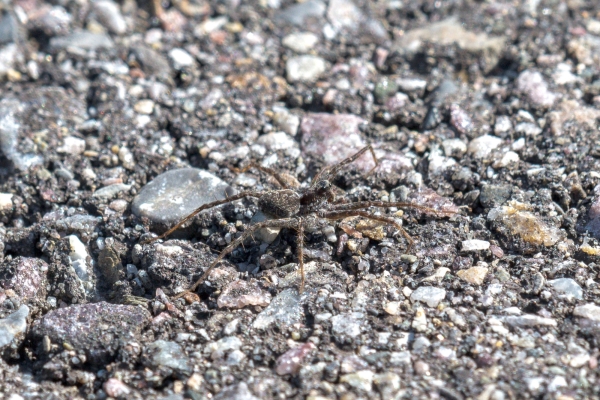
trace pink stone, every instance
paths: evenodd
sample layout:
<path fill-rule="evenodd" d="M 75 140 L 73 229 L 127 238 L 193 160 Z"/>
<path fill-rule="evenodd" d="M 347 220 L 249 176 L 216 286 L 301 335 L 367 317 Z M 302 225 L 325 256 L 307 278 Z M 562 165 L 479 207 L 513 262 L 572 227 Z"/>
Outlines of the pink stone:
<path fill-rule="evenodd" d="M 217 302 L 219 308 L 231 308 L 238 309 L 250 305 L 266 306 L 270 304 L 271 300 L 271 295 L 260 287 L 257 281 L 235 280 L 227 285 L 218 299 Z"/>
<path fill-rule="evenodd" d="M 116 398 L 123 397 L 129 394 L 131 391 L 129 387 L 119 380 L 114 378 L 110 378 L 103 384 L 103 388 L 107 395 L 111 397 Z"/>
<path fill-rule="evenodd" d="M 276 373 L 279 375 L 284 375 L 293 374 L 297 373 L 300 369 L 305 358 L 312 350 L 316 348 L 314 344 L 309 342 L 289 350 L 283 354 L 277 359 L 276 364 Z"/>

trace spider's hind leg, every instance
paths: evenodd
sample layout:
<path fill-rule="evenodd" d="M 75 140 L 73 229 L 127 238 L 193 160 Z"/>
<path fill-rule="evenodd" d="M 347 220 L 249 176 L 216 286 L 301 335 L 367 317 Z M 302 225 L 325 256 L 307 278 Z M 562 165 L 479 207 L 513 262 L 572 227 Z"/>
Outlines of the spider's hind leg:
<path fill-rule="evenodd" d="M 294 218 L 288 218 L 284 219 L 268 220 L 251 225 L 248 229 L 243 232 L 241 236 L 231 242 L 226 248 L 222 250 L 218 257 L 214 260 L 198 280 L 187 290 L 173 297 L 176 299 L 185 295 L 186 293 L 195 291 L 206 279 L 210 273 L 219 262 L 223 260 L 225 256 L 233 251 L 237 247 L 243 243 L 246 239 L 252 236 L 255 231 L 264 228 L 290 228 L 297 229 L 298 223 L 298 219 Z"/>

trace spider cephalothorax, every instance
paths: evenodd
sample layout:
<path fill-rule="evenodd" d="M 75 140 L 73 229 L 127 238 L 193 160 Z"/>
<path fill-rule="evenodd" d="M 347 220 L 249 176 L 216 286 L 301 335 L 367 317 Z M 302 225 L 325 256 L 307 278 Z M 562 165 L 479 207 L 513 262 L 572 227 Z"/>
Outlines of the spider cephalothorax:
<path fill-rule="evenodd" d="M 225 248 L 190 289 L 176 296 L 180 297 L 189 292 L 194 290 L 205 280 L 212 269 L 227 255 L 259 229 L 266 228 L 285 228 L 297 230 L 297 254 L 301 280 L 299 291 L 302 292 L 305 284 L 303 246 L 305 228 L 323 225 L 325 220 L 337 220 L 357 216 L 389 224 L 399 230 L 409 243 L 408 252 L 412 248 L 413 240 L 397 221 L 393 217 L 372 214 L 366 210 L 372 207 L 407 207 L 444 215 L 453 214 L 453 212 L 435 210 L 414 203 L 373 201 L 349 202 L 336 199 L 331 181 L 337 174 L 341 168 L 353 162 L 366 152 L 370 151 L 377 167 L 378 162 L 372 147 L 369 145 L 346 159 L 332 166 L 325 167 L 314 178 L 311 185 L 305 188 L 299 188 L 296 180 L 288 175 L 254 163 L 248 164 L 241 172 L 254 168 L 270 175 L 277 181 L 281 189 L 261 192 L 247 191 L 199 207 L 162 235 L 148 240 L 147 243 L 166 237 L 202 211 L 247 197 L 257 197 L 259 209 L 270 219 L 251 225 Z"/>

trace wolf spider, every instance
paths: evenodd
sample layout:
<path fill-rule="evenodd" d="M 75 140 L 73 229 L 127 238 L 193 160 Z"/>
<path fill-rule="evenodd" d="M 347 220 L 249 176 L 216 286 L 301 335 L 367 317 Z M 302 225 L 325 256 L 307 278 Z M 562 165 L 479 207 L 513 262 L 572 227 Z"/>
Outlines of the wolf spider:
<path fill-rule="evenodd" d="M 295 178 L 255 163 L 251 163 L 237 172 L 243 172 L 253 168 L 272 176 L 282 189 L 263 191 L 245 191 L 229 197 L 200 206 L 170 229 L 161 235 L 143 242 L 145 244 L 165 238 L 201 212 L 208 209 L 248 197 L 258 198 L 259 209 L 269 218 L 265 221 L 256 223 L 248 228 L 225 248 L 196 282 L 188 290 L 178 294 L 175 298 L 183 297 L 186 293 L 192 292 L 207 278 L 212 269 L 230 253 L 258 230 L 264 228 L 285 228 L 297 230 L 297 254 L 301 280 L 298 292 L 302 293 L 305 285 L 304 262 L 304 231 L 306 227 L 318 227 L 323 225 L 323 220 L 338 220 L 350 217 L 361 217 L 391 225 L 398 229 L 408 242 L 407 252 L 410 252 L 414 242 L 410 235 L 391 217 L 376 215 L 364 210 L 370 207 L 380 207 L 387 208 L 394 207 L 411 208 L 440 215 L 450 215 L 454 212 L 436 210 L 428 207 L 406 202 L 363 201 L 353 202 L 342 202 L 346 199 L 336 199 L 331 181 L 343 167 L 353 162 L 369 150 L 375 163 L 374 169 L 380 164 L 370 144 L 353 155 L 336 164 L 323 168 L 314 178 L 308 188 L 299 188 Z"/>

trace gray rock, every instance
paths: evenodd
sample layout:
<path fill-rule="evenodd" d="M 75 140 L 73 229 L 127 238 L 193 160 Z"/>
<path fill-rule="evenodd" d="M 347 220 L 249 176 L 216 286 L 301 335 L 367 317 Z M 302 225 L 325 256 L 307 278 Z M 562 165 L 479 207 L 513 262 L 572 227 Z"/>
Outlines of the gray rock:
<path fill-rule="evenodd" d="M 560 294 L 559 297 L 563 297 L 581 300 L 583 299 L 583 290 L 579 284 L 575 280 L 568 278 L 561 278 L 557 279 L 548 281 L 548 285 L 552 286 L 556 292 Z"/>
<path fill-rule="evenodd" d="M 433 308 L 438 306 L 439 303 L 445 298 L 446 294 L 445 289 L 435 287 L 427 286 L 422 286 L 413 291 L 410 298 L 413 303 L 418 301 L 424 303 Z"/>
<path fill-rule="evenodd" d="M 362 19 L 362 11 L 350 0 L 330 0 L 327 12 L 327 16 L 331 24 L 338 29 L 342 28 L 355 29 L 357 28 Z"/>
<path fill-rule="evenodd" d="M 319 0 L 310 0 L 305 2 L 292 5 L 276 14 L 274 21 L 290 23 L 294 25 L 302 26 L 307 18 L 314 18 L 319 19 L 323 17 L 326 10 L 326 6 L 324 2 Z"/>
<path fill-rule="evenodd" d="M 127 24 L 117 4 L 110 0 L 99 0 L 91 3 L 94 11 L 100 23 L 106 27 L 110 32 L 119 35 L 121 35 L 125 33 L 127 29 Z"/>
<path fill-rule="evenodd" d="M 139 46 L 135 46 L 131 48 L 131 52 L 140 65 L 145 74 L 153 76 L 163 80 L 169 80 L 171 76 L 172 71 L 168 61 L 163 55 L 150 48 L 141 45 Z"/>
<path fill-rule="evenodd" d="M 72 17 L 61 5 L 50 7 L 46 7 L 42 6 L 39 12 L 33 15 L 31 20 L 28 24 L 28 28 L 35 30 L 42 31 L 49 37 L 66 35 L 70 32 L 72 21 Z"/>
<path fill-rule="evenodd" d="M 472 239 L 473 240 L 468 240 L 462 241 L 461 246 L 461 250 L 464 252 L 483 251 L 489 249 L 490 245 L 491 244 L 487 241 Z"/>
<path fill-rule="evenodd" d="M 309 32 L 301 32 L 297 33 L 293 33 L 286 36 L 282 39 L 282 45 L 298 53 L 306 53 L 310 51 L 317 43 L 319 39 L 317 35 Z"/>
<path fill-rule="evenodd" d="M 332 332 L 337 341 L 344 344 L 346 338 L 354 339 L 359 336 L 364 326 L 364 321 L 365 315 L 360 312 L 355 312 L 351 313 L 345 313 L 337 315 L 331 318 L 332 328 Z"/>
<path fill-rule="evenodd" d="M 487 208 L 490 208 L 499 206 L 506 202 L 511 197 L 512 193 L 512 187 L 509 185 L 498 185 L 488 184 L 483 186 L 480 193 L 480 201 L 483 206 Z"/>
<path fill-rule="evenodd" d="M 151 222 L 171 225 L 177 222 L 197 208 L 204 204 L 225 198 L 225 194 L 229 186 L 217 177 L 206 171 L 193 168 L 186 168 L 168 171 L 158 176 L 142 188 L 132 203 L 132 211 L 135 215 L 149 218 Z"/>
<path fill-rule="evenodd" d="M 542 107 L 549 107 L 553 105 L 556 99 L 556 95 L 548 90 L 548 86 L 540 72 L 529 70 L 524 70 L 519 76 L 516 81 L 517 89 L 527 96 L 528 99 L 533 106 Z"/>
<path fill-rule="evenodd" d="M 169 53 L 169 57 L 175 69 L 178 70 L 191 67 L 195 65 L 195 61 L 193 57 L 189 53 L 183 49 L 179 48 L 173 48 Z"/>
<path fill-rule="evenodd" d="M 575 307 L 574 312 L 573 310 L 573 315 L 587 319 L 597 322 L 600 322 L 600 306 L 592 303 L 589 303 L 584 305 Z"/>
<path fill-rule="evenodd" d="M 88 31 L 79 31 L 67 36 L 55 37 L 50 40 L 50 47 L 55 50 L 64 50 L 69 48 L 73 48 L 82 51 L 96 50 L 101 48 L 110 49 L 114 47 L 114 43 L 108 35 L 104 34 L 93 33 Z"/>
<path fill-rule="evenodd" d="M 300 56 L 294 57 L 288 59 L 286 65 L 286 74 L 288 82 L 305 82 L 310 83 L 316 81 L 326 70 L 327 66 L 325 60 L 319 57 L 310 55 L 304 55 Z"/>
<path fill-rule="evenodd" d="M 121 184 L 113 184 L 99 189 L 93 193 L 93 197 L 98 198 L 104 200 L 109 200 L 113 198 L 120 193 L 131 189 L 131 185 L 127 184 Z"/>
<path fill-rule="evenodd" d="M 89 361 L 93 364 L 103 365 L 114 356 L 120 346 L 121 340 L 130 340 L 139 334 L 150 319 L 150 313 L 145 309 L 138 306 L 119 305 L 101 302 L 92 304 L 75 305 L 51 311 L 33 322 L 31 332 L 34 340 L 41 341 L 44 336 L 48 336 L 53 343 L 62 344 L 67 343 L 76 349 L 85 351 Z"/>
<path fill-rule="evenodd" d="M 268 307 L 263 310 L 255 319 L 251 326 L 256 329 L 265 329 L 275 324 L 279 326 L 290 326 L 294 324 L 303 321 L 304 316 L 303 311 L 302 301 L 306 299 L 307 293 L 305 291 L 301 297 L 296 289 L 289 288 L 282 291 L 272 300 Z"/>
<path fill-rule="evenodd" d="M 16 15 L 12 12 L 6 12 L 6 10 L 2 10 L 4 11 L 0 17 L 0 46 L 9 43 L 20 43 L 24 39 L 20 27 L 19 21 Z"/>
<path fill-rule="evenodd" d="M 29 315 L 29 307 L 22 305 L 18 310 L 7 317 L 3 319 L 0 319 L 0 350 L 11 344 L 14 339 L 25 333 L 27 326 L 27 318 Z"/>
<path fill-rule="evenodd" d="M 502 142 L 502 139 L 489 135 L 484 135 L 474 139 L 469 143 L 468 147 L 468 151 L 473 157 L 482 159 L 487 157 L 491 154 L 493 150 L 500 146 Z"/>
<path fill-rule="evenodd" d="M 193 367 L 188 357 L 185 353 L 182 347 L 178 343 L 164 340 L 157 340 L 146 347 L 148 358 L 146 362 L 149 366 L 156 367 L 166 367 L 180 373 L 189 374 L 193 371 Z"/>
<path fill-rule="evenodd" d="M 506 323 L 514 327 L 525 328 L 535 326 L 557 326 L 557 321 L 552 318 L 547 318 L 529 314 L 527 314 L 520 316 L 508 316 L 504 319 Z"/>

